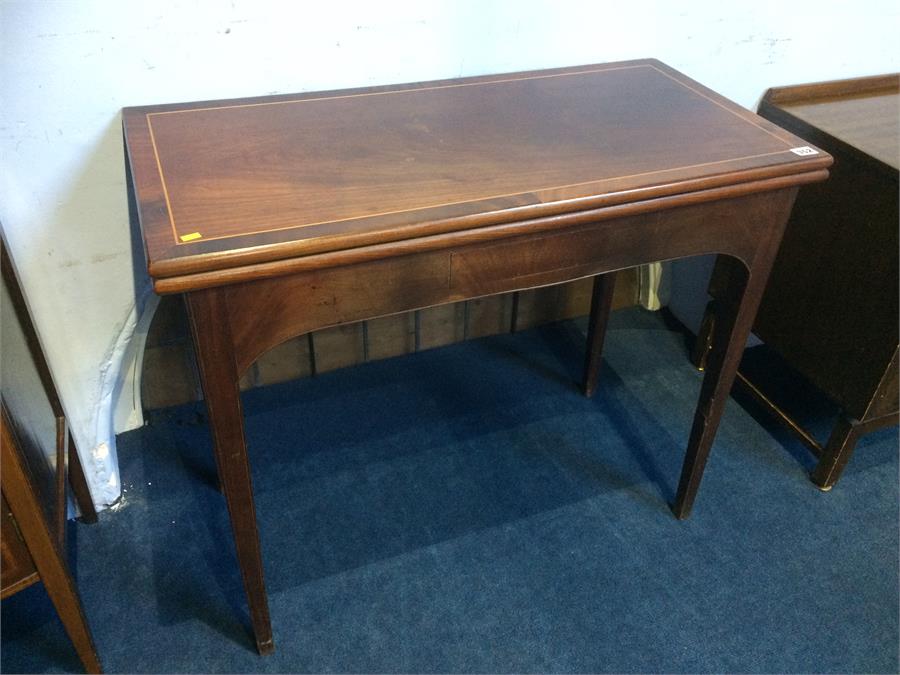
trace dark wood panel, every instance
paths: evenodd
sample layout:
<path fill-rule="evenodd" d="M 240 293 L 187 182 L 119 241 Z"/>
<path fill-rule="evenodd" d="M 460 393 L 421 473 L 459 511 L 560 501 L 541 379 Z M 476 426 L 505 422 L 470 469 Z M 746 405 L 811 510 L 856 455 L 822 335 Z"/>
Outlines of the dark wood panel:
<path fill-rule="evenodd" d="M 896 415 L 900 409 L 900 348 L 895 348 L 894 353 L 875 392 L 870 405 L 864 416 L 864 419 L 880 418 L 890 415 Z"/>
<path fill-rule="evenodd" d="M 668 257 L 674 258 L 716 252 L 728 253 L 751 265 L 757 229 L 766 227 L 772 211 L 782 206 L 771 194 L 755 194 L 705 205 L 672 209 L 665 218 L 652 214 L 580 226 L 534 239 L 519 238 L 475 244 L 446 252 L 427 252 L 394 259 L 312 271 L 227 287 L 224 292 L 229 306 L 238 370 L 241 374 L 265 351 L 289 338 L 320 328 L 355 322 L 369 317 L 448 304 L 459 300 L 558 283 Z M 454 329 L 462 333 L 461 318 L 453 321 Z M 652 229 L 654 236 L 648 239 L 641 229 Z M 458 310 L 436 309 L 436 316 Z M 546 271 L 539 271 L 538 264 L 548 265 Z"/>
<path fill-rule="evenodd" d="M 900 134 L 897 129 L 900 116 L 900 76 L 895 74 L 771 89 L 765 94 L 759 113 L 765 116 L 776 110 L 798 123 L 841 141 L 847 147 L 858 151 L 858 157 L 867 162 L 873 160 L 896 172 L 900 166 Z"/>
<path fill-rule="evenodd" d="M 810 186 L 801 194 L 785 236 L 754 328 L 761 339 L 782 354 L 792 366 L 847 409 L 850 415 L 862 419 L 898 342 L 898 246 L 898 193 L 895 185 L 886 185 L 880 172 L 856 162 L 843 152 L 835 151 L 836 162 L 829 183 Z"/>
<path fill-rule="evenodd" d="M 900 79 L 896 74 L 772 89 L 765 93 L 759 113 L 787 126 L 789 130 L 824 146 L 836 157 L 831 181 L 803 190 L 787 230 L 754 328 L 761 338 L 782 354 L 789 363 L 839 403 L 851 417 L 863 420 L 898 344 L 898 302 L 898 251 L 900 247 L 897 155 L 900 150 Z"/>
<path fill-rule="evenodd" d="M 0 513 L 0 567 L 0 598 L 5 598 L 25 588 L 38 581 L 39 577 L 27 548 L 21 536 L 5 497 L 3 495 Z"/>
<path fill-rule="evenodd" d="M 296 275 L 286 280 L 263 280 L 244 285 L 229 287 L 224 290 L 230 306 L 255 307 L 254 312 L 233 315 L 233 333 L 238 361 L 238 371 L 243 372 L 253 361 L 270 348 L 292 337 L 317 329 L 436 304 L 434 288 L 446 288 L 449 274 L 449 261 L 446 254 L 434 253 L 412 258 L 400 270 L 382 260 L 357 266 L 355 275 L 347 275 L 344 268 L 325 269 Z M 362 305 L 369 308 L 365 316 L 360 316 L 359 309 Z M 361 278 L 371 279 L 371 283 L 359 284 Z M 284 317 L 293 317 L 290 325 L 285 324 Z"/>
<path fill-rule="evenodd" d="M 745 377 L 741 378 L 749 390 L 820 458 L 810 477 L 822 490 L 830 490 L 838 480 L 860 435 L 898 420 L 897 358 L 900 329 L 898 325 L 898 246 L 898 152 L 900 148 L 900 76 L 890 75 L 769 89 L 760 104 L 761 114 L 833 154 L 835 162 L 829 183 L 810 186 L 799 195 L 755 322 L 755 332 L 791 366 L 829 395 L 841 407 L 838 421 L 824 447 Z M 701 363 L 717 320 L 719 299 L 728 293 L 728 264 L 717 264 L 709 290 L 714 299 L 707 310 L 694 359 Z"/>
<path fill-rule="evenodd" d="M 7 545 L 19 546 L 8 539 L 9 526 L 14 518 L 18 532 L 12 536 L 20 535 L 27 551 L 16 551 L 15 556 L 27 555 L 44 586 L 86 670 L 91 673 L 98 673 L 102 670 L 85 616 L 61 546 L 63 539 L 53 532 L 53 526 L 44 513 L 39 495 L 28 471 L 14 423 L 4 402 L 0 401 L 0 449 L 2 468 L 0 482 L 3 498 L 2 510 L 3 562 L 7 563 Z M 30 576 L 19 577 L 18 584 L 3 584 L 3 595 L 23 588 L 32 581 Z M 20 573 L 27 572 L 27 565 L 19 559 Z"/>

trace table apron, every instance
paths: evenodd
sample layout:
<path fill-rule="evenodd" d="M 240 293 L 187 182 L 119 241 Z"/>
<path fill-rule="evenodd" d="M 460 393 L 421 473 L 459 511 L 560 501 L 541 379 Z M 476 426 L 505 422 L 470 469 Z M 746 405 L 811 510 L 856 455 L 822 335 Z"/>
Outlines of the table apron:
<path fill-rule="evenodd" d="M 331 326 L 484 296 L 559 283 L 651 262 L 716 252 L 738 258 L 750 271 L 759 246 L 769 240 L 768 231 L 794 197 L 796 189 L 792 188 L 574 226 L 566 229 L 471 244 L 235 284 L 224 288 L 237 370 L 242 373 L 267 350 L 295 336 Z"/>

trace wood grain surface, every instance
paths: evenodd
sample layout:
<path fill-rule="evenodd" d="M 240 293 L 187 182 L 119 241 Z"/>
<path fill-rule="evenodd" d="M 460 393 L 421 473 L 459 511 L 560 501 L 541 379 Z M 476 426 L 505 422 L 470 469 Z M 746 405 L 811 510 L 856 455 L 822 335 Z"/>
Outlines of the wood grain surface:
<path fill-rule="evenodd" d="M 760 114 L 772 119 L 780 113 L 779 123 L 789 122 L 784 125 L 794 130 L 804 129 L 827 135 L 842 144 L 843 149 L 854 148 L 860 157 L 867 157 L 883 164 L 895 174 L 900 166 L 900 74 L 886 75 L 776 88 L 767 91 L 761 103 Z"/>
<path fill-rule="evenodd" d="M 261 355 L 306 333 L 329 328 L 329 338 L 365 349 L 366 340 L 354 323 L 414 310 L 415 340 L 439 345 L 447 332 L 426 330 L 427 326 L 464 325 L 465 301 L 603 275 L 648 262 L 708 253 L 728 255 L 735 261 L 713 340 L 673 510 L 681 520 L 690 514 L 738 363 L 799 186 L 826 178 L 833 158 L 658 62 L 643 61 L 339 92 L 127 109 L 123 112 L 133 213 L 141 223 L 150 273 L 158 293 L 185 292 L 222 487 L 227 502 L 258 651 L 266 654 L 274 649 L 240 405 L 239 379 Z M 584 388 L 588 394 L 596 383 L 613 278 L 596 280 Z M 316 372 L 320 358 L 311 347 L 311 371 Z M 518 305 L 510 308 L 512 325 L 518 324 Z"/>
<path fill-rule="evenodd" d="M 823 168 L 831 161 L 823 153 L 800 157 L 790 149 L 807 144 L 656 61 L 646 60 L 602 65 L 346 91 L 124 109 L 124 128 L 151 275 L 156 279 L 470 229 L 718 187 Z"/>

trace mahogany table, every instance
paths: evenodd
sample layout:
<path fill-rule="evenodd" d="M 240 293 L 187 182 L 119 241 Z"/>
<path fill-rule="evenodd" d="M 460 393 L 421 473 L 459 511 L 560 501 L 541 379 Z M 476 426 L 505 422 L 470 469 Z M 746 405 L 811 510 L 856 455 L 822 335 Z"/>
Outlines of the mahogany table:
<path fill-rule="evenodd" d="M 131 207 L 141 224 L 149 273 L 158 294 L 183 293 L 188 307 L 222 488 L 227 502 L 257 646 L 261 654 L 274 650 L 237 383 L 241 374 L 266 350 L 296 335 L 335 325 L 477 297 L 596 276 L 585 371 L 585 392 L 594 391 L 614 271 L 654 261 L 716 252 L 736 259 L 699 399 L 674 508 L 679 519 L 689 515 L 742 350 L 799 185 L 825 179 L 832 157 L 653 59 L 618 63 L 331 92 L 128 108 L 123 113 Z"/>

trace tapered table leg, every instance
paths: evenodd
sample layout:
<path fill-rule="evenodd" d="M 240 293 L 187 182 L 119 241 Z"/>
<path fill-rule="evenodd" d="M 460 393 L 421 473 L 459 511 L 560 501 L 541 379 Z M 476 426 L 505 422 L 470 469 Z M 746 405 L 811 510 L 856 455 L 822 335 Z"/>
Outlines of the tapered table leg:
<path fill-rule="evenodd" d="M 686 519 L 690 514 L 716 432 L 736 374 L 763 290 L 759 277 L 752 278 L 752 285 L 746 271 L 737 260 L 731 260 L 729 271 L 730 281 L 725 297 L 721 299 L 712 329 L 711 346 L 707 356 L 706 368 L 673 510 L 678 519 Z"/>
<path fill-rule="evenodd" d="M 583 391 L 585 396 L 591 397 L 597 388 L 602 352 L 609 316 L 611 310 L 616 276 L 615 271 L 595 276 L 593 288 L 587 338 L 587 345 L 583 381 Z"/>
<path fill-rule="evenodd" d="M 839 479 L 852 453 L 859 438 L 859 423 L 842 413 L 836 424 L 817 464 L 811 475 L 812 482 L 823 491 L 829 491 Z"/>
<path fill-rule="evenodd" d="M 243 419 L 228 311 L 222 288 L 188 292 L 186 299 L 213 441 L 220 481 L 229 512 L 243 583 L 247 597 L 255 640 L 260 654 L 270 654 L 274 648 L 252 490 L 251 475 L 244 436 Z"/>
<path fill-rule="evenodd" d="M 723 272 L 718 280 L 723 284 L 712 328 L 711 345 L 707 358 L 707 363 L 680 479 L 673 511 L 677 518 L 684 519 L 690 515 L 712 444 L 735 378 L 781 239 L 797 190 L 791 190 L 773 195 L 769 212 L 761 217 L 767 220 L 768 236 L 762 237 L 758 249 L 746 265 L 734 258 L 720 255 L 715 267 Z"/>
<path fill-rule="evenodd" d="M 707 304 L 697 335 L 690 359 L 697 369 L 701 371 L 705 370 L 708 353 L 712 346 L 714 328 L 713 328 L 718 312 L 718 298 L 727 292 L 727 285 L 729 278 L 729 259 L 723 256 L 719 256 L 716 261 L 710 277 L 708 292 L 711 299 Z"/>

